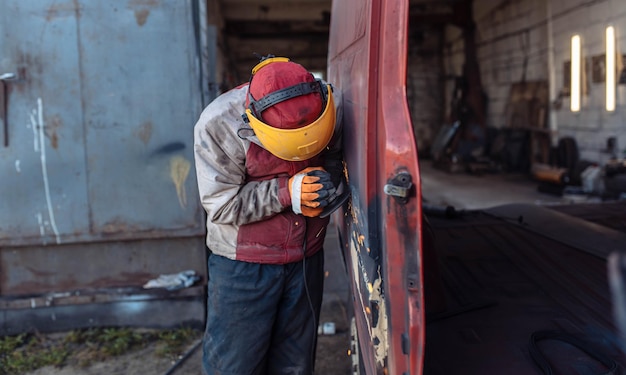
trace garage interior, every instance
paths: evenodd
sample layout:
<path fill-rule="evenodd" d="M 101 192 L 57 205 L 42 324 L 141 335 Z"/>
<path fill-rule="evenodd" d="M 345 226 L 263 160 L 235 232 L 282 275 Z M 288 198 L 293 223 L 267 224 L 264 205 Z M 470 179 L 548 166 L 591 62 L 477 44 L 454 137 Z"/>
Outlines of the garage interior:
<path fill-rule="evenodd" d="M 174 107 L 172 97 L 197 91 L 196 80 L 206 82 L 207 99 L 247 81 L 259 55 L 286 56 L 324 77 L 327 71 L 329 39 L 333 5 L 331 0 L 276 0 L 126 1 L 118 3 L 9 1 L 5 7 L 20 16 L 5 31 L 6 56 L 0 58 L 0 78 L 6 72 L 17 72 L 18 81 L 0 80 L 0 89 L 7 88 L 2 114 L 11 118 L 9 137 L 5 120 L 2 160 L 6 178 L 0 188 L 7 204 L 29 197 L 27 206 L 3 211 L 24 218 L 0 223 L 0 302 L 3 312 L 0 324 L 3 334 L 18 334 L 36 324 L 41 332 L 94 326 L 143 325 L 167 326 L 184 322 L 201 327 L 205 305 L 203 284 L 172 291 L 145 291 L 144 282 L 185 269 L 196 269 L 202 278 L 206 277 L 201 208 L 180 198 L 168 172 L 171 165 L 189 168 L 179 156 L 189 156 L 188 139 L 172 123 L 191 127 L 201 100 L 195 96 Z M 477 238 L 473 250 L 459 255 L 452 244 L 440 256 L 454 260 L 442 267 L 448 282 L 457 287 L 453 307 L 491 306 L 494 298 L 506 297 L 500 306 L 523 315 L 549 316 L 547 309 L 519 309 L 518 302 L 537 289 L 537 276 L 555 297 L 568 296 L 563 310 L 555 298 L 550 308 L 569 318 L 556 321 L 566 328 L 590 323 L 608 330 L 611 298 L 606 287 L 607 252 L 593 254 L 572 252 L 570 245 L 554 244 L 540 233 L 529 236 L 513 225 L 528 226 L 532 218 L 510 220 L 509 228 L 485 214 L 478 214 L 482 227 L 475 230 L 437 215 L 437 207 L 451 205 L 460 209 L 484 208 L 513 202 L 546 203 L 556 211 L 614 229 L 599 243 L 588 237 L 584 245 L 591 248 L 623 238 L 613 234 L 626 232 L 625 210 L 626 186 L 626 71 L 624 67 L 626 4 L 623 0 L 410 0 L 406 89 L 419 157 L 425 203 L 434 205 L 433 224 L 438 232 Z M 489 364 L 460 346 L 507 341 L 505 330 L 495 329 L 483 338 L 467 326 L 483 324 L 463 316 L 457 326 L 441 328 L 446 317 L 439 313 L 432 348 L 453 349 L 466 356 L 458 364 L 505 368 L 514 364 L 495 354 Z M 189 41 L 199 35 L 206 37 L 206 77 L 195 77 L 195 50 Z M 42 145 L 48 142 L 52 200 L 42 198 Z M 446 358 L 431 357 L 427 364 L 430 374 L 449 373 Z M 34 109 L 41 115 L 36 153 L 18 145 L 32 145 Z M 162 96 L 158 86 L 149 92 L 151 100 L 142 100 L 157 80 L 166 87 L 186 83 Z M 190 3 L 206 14 L 206 23 L 192 24 L 192 13 Z M 510 251 L 510 243 L 533 250 L 530 260 Z M 344 278 L 337 285 L 334 309 L 348 292 Z M 615 211 L 605 213 L 596 202 L 621 200 Z M 56 208 L 62 236 L 53 237 L 52 207 Z M 195 194 L 192 168 L 188 170 L 188 198 Z M 606 332 L 595 330 L 592 342 L 603 346 Z M 109 204 L 114 191 L 132 204 Z M 556 249 L 560 252 L 546 264 L 540 254 Z M 160 204 L 135 207 L 136 202 L 148 202 L 146 191 Z M 587 310 L 581 319 L 569 319 L 581 305 Z M 560 205 L 569 202 L 592 203 L 597 207 L 584 211 L 585 205 Z M 527 334 L 520 325 L 515 337 L 526 342 Z M 559 234 L 567 240 L 574 227 L 565 227 Z M 615 342 L 607 352 L 620 361 Z M 515 268 L 506 262 L 511 258 L 526 266 Z M 89 175 L 94 186 L 78 184 Z M 118 95 L 132 89 L 145 95 Z M 505 314 L 494 314 L 506 328 Z M 523 356 L 517 346 L 506 353 Z M 32 100 L 42 95 L 46 108 Z M 447 346 L 460 332 L 464 339 Z M 344 335 L 321 339 L 347 339 L 344 322 Z M 81 193 L 85 195 L 83 204 L 74 204 Z M 88 104 L 84 115 L 76 103 Z M 65 57 L 61 64 L 47 56 Z M 523 371 L 532 363 L 523 357 Z M 77 24 L 87 36 L 80 40 Z M 560 277 L 548 284 L 558 269 Z M 586 284 L 580 275 L 593 279 Z M 340 275 L 339 266 L 330 275 Z M 95 219 L 97 226 L 84 225 Z"/>
<path fill-rule="evenodd" d="M 550 362 L 565 373 L 594 373 L 610 370 L 623 360 L 611 315 L 611 297 L 606 281 L 610 249 L 624 249 L 624 204 L 604 207 L 597 202 L 624 200 L 626 189 L 626 134 L 624 130 L 625 80 L 622 51 L 625 41 L 619 26 L 626 20 L 626 3 L 610 0 L 410 0 L 409 5 L 408 55 L 406 89 L 419 157 L 424 207 L 438 241 L 439 282 L 426 279 L 426 350 L 424 372 L 430 374 L 474 374 L 503 373 L 519 374 L 536 373 L 534 351 L 546 330 L 573 333 L 596 350 L 580 352 L 556 343 L 543 347 Z M 218 5 L 222 14 L 220 50 L 224 53 L 219 85 L 223 90 L 245 81 L 248 69 L 256 62 L 251 53 L 285 55 L 317 72 L 326 70 L 323 45 L 332 2 L 267 1 L 259 2 L 222 0 Z M 527 209 L 518 205 L 452 218 L 440 205 L 463 209 L 484 208 L 515 202 L 547 204 L 550 208 Z M 443 301 L 429 298 L 429 292 L 441 286 Z M 246 23 L 259 23 L 259 33 L 248 33 Z M 305 4 L 307 12 L 281 13 Z M 233 9 L 247 7 L 250 11 L 244 16 Z"/>
<path fill-rule="evenodd" d="M 566 201 L 598 201 L 624 198 L 626 190 L 626 135 L 622 108 L 625 104 L 626 74 L 620 52 L 624 39 L 618 26 L 626 17 L 626 5 L 615 0 L 502 0 L 410 0 L 409 4 L 408 59 L 406 90 L 421 163 L 430 163 L 436 171 L 487 177 L 492 175 L 513 174 L 527 176 L 531 186 L 552 201 L 554 197 L 567 197 Z M 209 23 L 214 25 L 218 33 L 216 87 L 223 91 L 246 81 L 258 55 L 270 54 L 287 56 L 322 75 L 326 72 L 328 39 L 332 2 L 327 0 L 271 0 L 218 0 L 209 2 Z M 572 64 L 572 47 L 578 49 L 579 64 Z M 607 59 L 607 48 L 612 48 L 610 54 L 615 59 Z"/>

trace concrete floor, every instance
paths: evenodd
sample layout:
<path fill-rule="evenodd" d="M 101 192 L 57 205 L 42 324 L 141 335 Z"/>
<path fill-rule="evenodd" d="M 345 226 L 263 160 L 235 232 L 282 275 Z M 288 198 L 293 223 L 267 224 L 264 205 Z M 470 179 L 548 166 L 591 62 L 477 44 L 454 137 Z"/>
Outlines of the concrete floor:
<path fill-rule="evenodd" d="M 467 210 L 485 208 L 511 203 L 555 204 L 568 203 L 567 199 L 537 191 L 537 184 L 527 176 L 520 174 L 487 174 L 479 176 L 462 173 L 449 173 L 432 167 L 431 161 L 427 160 L 420 165 L 420 174 L 424 204 L 443 206 L 453 206 L 457 209 Z M 344 354 L 337 356 L 330 353 L 345 353 L 350 344 L 348 331 L 349 325 L 350 284 L 344 267 L 338 236 L 334 226 L 330 224 L 325 243 L 325 274 L 324 293 L 320 325 L 329 321 L 337 326 L 337 334 L 332 337 L 322 336 L 318 343 L 317 367 L 334 374 L 349 374 L 350 358 Z"/>
<path fill-rule="evenodd" d="M 430 159 L 420 163 L 420 174 L 423 203 L 433 206 L 452 206 L 458 210 L 475 210 L 513 203 L 527 203 L 541 205 L 570 204 L 589 200 L 571 197 L 565 197 L 539 192 L 537 182 L 532 180 L 529 175 L 519 173 L 515 174 L 509 173 L 474 175 L 462 172 L 458 173 L 450 173 L 433 167 Z M 337 325 L 337 334 L 332 337 L 322 337 L 318 344 L 318 367 L 323 367 L 327 373 L 342 374 L 349 373 L 350 362 L 347 356 L 332 357 L 329 353 L 338 352 L 344 353 L 349 344 L 347 330 L 349 326 L 350 283 L 346 275 L 337 234 L 332 224 L 326 236 L 325 249 L 325 265 L 326 275 L 322 310 L 321 323 L 331 321 Z"/>
<path fill-rule="evenodd" d="M 537 191 L 538 183 L 532 180 L 529 175 L 518 173 L 498 173 L 475 175 L 463 172 L 451 173 L 433 167 L 430 160 L 420 162 L 420 174 L 422 186 L 423 203 L 435 206 L 452 206 L 457 209 L 465 209 L 469 210 L 486 208 L 511 203 L 528 203 L 541 205 L 574 203 L 572 198 L 557 196 Z"/>

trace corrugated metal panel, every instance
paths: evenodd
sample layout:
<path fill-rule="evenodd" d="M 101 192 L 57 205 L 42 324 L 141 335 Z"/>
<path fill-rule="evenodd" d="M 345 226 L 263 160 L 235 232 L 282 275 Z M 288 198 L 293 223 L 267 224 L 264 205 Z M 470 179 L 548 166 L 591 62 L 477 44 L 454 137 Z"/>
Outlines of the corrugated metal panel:
<path fill-rule="evenodd" d="M 130 1 L 121 6 L 115 2 L 94 2 L 86 1 L 83 6 L 79 23 L 80 35 L 82 94 L 86 132 L 87 166 L 89 183 L 88 190 L 91 211 L 90 220 L 93 232 L 106 234 L 130 232 L 196 229 L 201 224 L 193 169 L 192 128 L 201 105 L 201 93 L 197 85 L 196 57 L 191 10 L 188 1 L 137 2 Z"/>
<path fill-rule="evenodd" d="M 7 83 L 7 124 L 9 137 L 0 149 L 0 245 L 34 243 L 47 244 L 59 242 L 78 233 L 89 233 L 84 134 L 80 96 L 80 63 L 77 42 L 76 12 L 71 2 L 60 3 L 51 1 L 6 1 L 0 2 L 0 73 L 16 73 L 17 79 Z"/>
<path fill-rule="evenodd" d="M 6 122 L 0 123 L 0 134 L 9 133 L 0 144 L 0 311 L 0 334 L 12 334 L 32 329 L 50 331 L 101 325 L 138 325 L 171 326 L 187 323 L 199 324 L 204 318 L 204 285 L 206 278 L 206 249 L 204 243 L 204 219 L 198 198 L 191 146 L 193 126 L 203 107 L 208 73 L 201 74 L 200 52 L 215 40 L 200 39 L 199 0 L 137 0 L 91 1 L 9 0 L 0 2 L 0 74 L 15 73 L 16 79 L 3 82 L 6 89 Z M 143 284 L 159 275 L 176 273 L 193 269 L 201 280 L 192 288 L 176 292 L 143 290 Z M 153 315 L 154 309 L 165 310 L 165 314 Z"/>
<path fill-rule="evenodd" d="M 13 71 L 18 72 L 18 79 L 8 84 L 8 106 L 9 146 L 0 148 L 0 245 L 7 246 L 194 235 L 201 234 L 204 230 L 201 207 L 198 202 L 191 146 L 193 125 L 202 108 L 201 79 L 192 1 L 34 1 L 7 0 L 0 4 L 0 72 Z"/>
<path fill-rule="evenodd" d="M 176 326 L 189 323 L 200 326 L 205 316 L 206 251 L 201 237 L 128 241 L 111 241 L 99 243 L 58 245 L 54 247 L 27 246 L 16 249 L 0 249 L 0 334 L 14 334 L 34 329 L 38 331 L 56 331 L 93 326 L 122 325 L 141 326 Z M 200 278 L 193 287 L 170 291 L 163 289 L 144 289 L 143 285 L 161 275 L 176 274 L 184 270 L 192 270 Z"/>

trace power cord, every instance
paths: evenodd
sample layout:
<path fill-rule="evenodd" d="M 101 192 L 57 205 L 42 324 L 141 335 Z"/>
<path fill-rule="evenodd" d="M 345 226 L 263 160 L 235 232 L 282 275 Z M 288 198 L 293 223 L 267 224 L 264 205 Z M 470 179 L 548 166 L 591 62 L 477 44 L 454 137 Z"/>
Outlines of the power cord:
<path fill-rule="evenodd" d="M 313 374 L 313 370 L 315 365 L 314 361 L 315 361 L 316 340 L 318 324 L 316 316 L 315 311 L 311 297 L 308 286 L 306 274 L 306 236 L 303 248 L 303 258 L 302 262 L 303 268 L 303 280 L 307 299 L 312 316 L 313 326 L 313 342 L 311 348 L 310 358 L 311 362 L 311 374 Z"/>

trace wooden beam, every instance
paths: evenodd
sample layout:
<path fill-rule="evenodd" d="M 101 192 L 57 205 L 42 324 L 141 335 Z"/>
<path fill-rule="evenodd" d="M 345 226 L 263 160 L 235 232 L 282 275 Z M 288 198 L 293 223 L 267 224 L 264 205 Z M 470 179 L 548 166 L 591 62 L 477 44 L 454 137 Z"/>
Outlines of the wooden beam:
<path fill-rule="evenodd" d="M 240 38 L 263 39 L 271 38 L 292 40 L 295 39 L 322 39 L 327 40 L 329 32 L 329 25 L 312 21 L 304 22 L 270 21 L 228 21 L 225 26 L 224 31 L 226 35 L 232 36 L 236 36 Z"/>
<path fill-rule="evenodd" d="M 261 1 L 247 2 L 235 1 L 227 0 L 222 3 L 222 14 L 226 20 L 239 21 L 303 21 L 322 20 L 329 17 L 331 10 L 331 1 L 303 1 L 294 3 L 260 2 Z"/>

